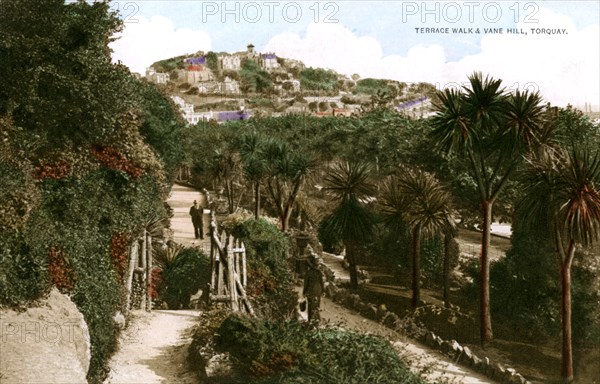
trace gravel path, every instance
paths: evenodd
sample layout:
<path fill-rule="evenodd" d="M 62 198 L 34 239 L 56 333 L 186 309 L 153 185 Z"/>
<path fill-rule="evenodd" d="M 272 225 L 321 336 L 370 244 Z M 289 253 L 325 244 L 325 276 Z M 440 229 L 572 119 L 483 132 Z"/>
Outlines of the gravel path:
<path fill-rule="evenodd" d="M 134 319 L 123 333 L 119 341 L 119 351 L 113 356 L 109 365 L 111 370 L 105 384 L 198 384 L 196 374 L 187 370 L 186 365 L 187 348 L 191 340 L 191 329 L 196 323 L 195 319 L 200 315 L 200 311 L 186 310 L 171 311 L 167 310 L 156 310 L 151 312 L 137 311 L 133 313 Z"/>
<path fill-rule="evenodd" d="M 201 312 L 194 310 L 155 310 L 151 312 L 140 311 L 132 312 L 133 319 L 121 336 L 119 342 L 119 350 L 112 358 L 109 364 L 110 372 L 105 384 L 197 384 L 198 380 L 195 373 L 187 372 L 186 365 L 187 349 L 191 341 L 191 330 Z M 193 189 L 175 184 L 167 202 L 174 211 L 174 216 L 171 221 L 171 227 L 174 241 L 189 246 L 198 246 L 205 247 L 210 245 L 206 235 L 204 241 L 199 241 L 194 238 L 193 228 L 189 214 L 189 209 L 195 199 L 201 202 L 206 206 L 204 195 Z M 208 232 L 208 215 L 204 214 L 204 231 Z"/>
<path fill-rule="evenodd" d="M 165 310 L 156 310 L 151 312 L 139 311 L 134 312 L 134 318 L 127 330 L 123 332 L 119 345 L 119 351 L 112 357 L 110 365 L 111 371 L 105 384 L 197 384 L 198 381 L 194 373 L 187 371 L 185 363 L 192 328 L 201 312 L 190 310 L 169 311 Z M 459 383 L 470 384 L 495 383 L 485 377 L 469 370 L 455 365 L 450 359 L 395 332 L 374 321 L 365 318 L 325 298 L 322 304 L 322 318 L 326 321 L 344 328 L 382 336 L 391 342 L 413 371 L 422 374 L 427 381 L 433 383 Z M 204 196 L 190 188 L 175 184 L 168 202 L 175 212 L 171 223 L 174 240 L 185 245 L 209 247 L 209 240 L 197 241 L 193 235 L 193 229 L 188 212 L 193 200 L 204 201 Z M 347 277 L 334 258 L 330 257 L 324 260 L 336 269 L 336 274 L 343 279 Z M 208 215 L 206 210 L 204 220 L 204 230 L 208 231 Z"/>

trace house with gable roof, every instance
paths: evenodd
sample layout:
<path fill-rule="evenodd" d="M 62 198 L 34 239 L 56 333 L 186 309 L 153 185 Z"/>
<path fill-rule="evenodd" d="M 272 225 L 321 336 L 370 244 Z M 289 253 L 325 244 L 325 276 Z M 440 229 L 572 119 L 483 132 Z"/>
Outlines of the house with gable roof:
<path fill-rule="evenodd" d="M 261 67 L 267 71 L 272 71 L 280 68 L 280 64 L 277 60 L 277 56 L 273 53 L 267 53 L 261 55 L 261 59 L 260 61 Z"/>
<path fill-rule="evenodd" d="M 219 55 L 218 57 L 219 69 L 222 71 L 228 70 L 232 70 L 236 71 L 241 69 L 241 59 L 239 55 L 232 55 L 226 54 L 228 55 Z"/>
<path fill-rule="evenodd" d="M 156 84 L 167 84 L 170 80 L 170 75 L 167 73 L 156 72 L 154 68 L 155 67 L 150 67 L 146 69 L 146 74 L 145 76 L 147 80 Z"/>

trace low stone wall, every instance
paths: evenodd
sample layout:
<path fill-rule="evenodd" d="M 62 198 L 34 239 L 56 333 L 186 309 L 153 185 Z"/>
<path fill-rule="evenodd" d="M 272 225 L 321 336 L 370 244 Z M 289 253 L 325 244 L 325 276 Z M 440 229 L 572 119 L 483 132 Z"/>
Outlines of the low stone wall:
<path fill-rule="evenodd" d="M 455 340 L 444 340 L 430 331 L 423 329 L 410 321 L 402 320 L 394 313 L 382 307 L 378 307 L 373 304 L 363 302 L 359 295 L 352 293 L 346 289 L 340 288 L 331 281 L 326 288 L 326 295 L 335 302 L 347 308 L 355 311 L 368 318 L 379 322 L 389 328 L 402 334 L 406 334 L 432 348 L 438 350 L 452 359 L 457 364 L 465 366 L 501 383 L 512 384 L 531 384 L 525 378 L 514 369 L 493 362 L 487 357 L 477 357 L 467 346 L 462 346 Z"/>
<path fill-rule="evenodd" d="M 7 310 L 0 310 L 0 382 L 4 384 L 31 383 L 85 383 L 91 356 L 89 332 L 83 316 L 71 300 L 54 288 L 48 297 L 35 303 L 35 305 L 23 311 Z"/>

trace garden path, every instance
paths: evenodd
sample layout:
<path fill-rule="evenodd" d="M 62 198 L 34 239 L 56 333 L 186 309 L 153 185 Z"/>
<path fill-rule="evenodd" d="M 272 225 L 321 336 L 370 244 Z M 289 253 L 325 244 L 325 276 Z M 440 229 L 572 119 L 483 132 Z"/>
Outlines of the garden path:
<path fill-rule="evenodd" d="M 398 352 L 401 358 L 413 372 L 422 375 L 423 379 L 429 383 L 478 384 L 495 382 L 487 377 L 469 369 L 457 365 L 449 358 L 436 351 L 410 339 L 403 335 L 386 327 L 378 322 L 368 319 L 334 302 L 327 298 L 323 298 L 321 305 L 321 317 L 324 322 L 338 326 L 342 328 L 357 331 L 364 334 L 371 334 L 381 336 L 390 342 Z M 328 260 L 335 263 L 335 259 L 327 258 L 323 262 L 328 265 Z M 336 274 L 339 273 L 339 266 L 335 264 Z M 306 318 L 306 313 L 302 313 L 302 317 Z"/>
<path fill-rule="evenodd" d="M 110 373 L 104 384 L 197 384 L 198 380 L 196 374 L 187 370 L 186 360 L 188 347 L 191 342 L 191 332 L 197 318 L 202 312 L 195 310 L 156 310 L 149 312 L 139 310 L 132 313 L 133 317 L 128 326 L 122 333 L 119 340 L 119 348 L 109 363 Z M 206 207 L 205 195 L 191 188 L 175 184 L 167 201 L 175 214 L 171 220 L 171 227 L 173 239 L 178 243 L 188 246 L 210 247 L 210 242 L 207 235 L 204 240 L 199 241 L 194 238 L 193 228 L 189 214 L 189 209 L 195 199 Z M 204 214 L 204 231 L 208 233 L 208 215 Z"/>
<path fill-rule="evenodd" d="M 191 342 L 191 329 L 197 323 L 196 319 L 200 315 L 200 311 L 192 310 L 156 310 L 149 312 L 141 311 L 133 311 L 133 319 L 121 335 L 119 341 L 119 350 L 111 359 L 109 364 L 110 372 L 104 384 L 197 384 L 198 380 L 196 374 L 187 370 L 186 356 L 188 347 Z"/>
<path fill-rule="evenodd" d="M 191 341 L 191 330 L 201 312 L 192 310 L 156 310 L 151 312 L 135 311 L 129 326 L 122 334 L 119 343 L 119 349 L 110 362 L 110 372 L 105 384 L 160 384 L 164 383 L 187 384 L 197 384 L 198 380 L 195 374 L 187 370 L 185 362 L 188 346 Z M 369 320 L 325 298 L 322 304 L 322 318 L 343 328 L 382 336 L 391 342 L 413 371 L 424 374 L 424 378 L 430 383 L 453 383 L 476 384 L 493 382 L 479 374 L 455 365 L 450 359 L 395 332 L 374 321 Z M 206 206 L 203 195 L 193 189 L 175 184 L 168 200 L 174 214 L 171 223 L 174 240 L 180 244 L 205 247 L 210 246 L 207 237 L 202 241 L 197 241 L 193 235 L 193 229 L 188 211 L 194 199 L 200 201 Z M 204 215 L 204 231 L 208 230 L 208 214 Z M 340 259 L 330 258 L 324 261 L 333 264 Z M 344 270 L 336 265 L 336 274 L 341 274 Z"/>

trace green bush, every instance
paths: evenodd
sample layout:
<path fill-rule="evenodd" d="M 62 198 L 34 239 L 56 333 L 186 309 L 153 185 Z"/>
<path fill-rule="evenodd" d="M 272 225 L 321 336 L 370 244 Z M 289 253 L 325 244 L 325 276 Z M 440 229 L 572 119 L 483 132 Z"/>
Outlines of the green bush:
<path fill-rule="evenodd" d="M 49 290 L 49 282 L 47 276 L 46 259 L 45 255 L 36 254 L 32 253 L 26 241 L 21 233 L 10 233 L 4 232 L 0 237 L 0 306 L 18 306 L 32 300 L 36 299 Z"/>
<path fill-rule="evenodd" d="M 511 249 L 506 253 L 506 257 L 492 264 L 491 273 L 491 298 L 492 312 L 512 321 L 508 331 L 512 332 L 515 323 L 522 326 L 516 327 L 525 331 L 523 336 L 535 339 L 541 336 L 559 338 L 561 321 L 560 306 L 561 290 L 559 268 L 555 253 L 548 235 L 539 230 L 528 230 L 516 223 L 513 227 L 513 237 Z M 594 286 L 594 277 L 592 272 L 583 267 L 586 263 L 585 257 L 593 257 L 577 250 L 575 260 L 582 264 L 575 263 L 572 268 L 572 328 L 574 345 L 597 345 L 600 341 L 600 324 L 598 320 L 598 305 L 600 298 Z"/>
<path fill-rule="evenodd" d="M 334 71 L 317 68 L 311 68 L 304 68 L 300 73 L 301 88 L 306 91 L 316 91 L 320 90 L 329 91 L 335 90 L 336 91 L 340 88 L 337 80 L 338 76 Z"/>
<path fill-rule="evenodd" d="M 318 238 L 322 245 L 324 251 L 329 253 L 340 254 L 343 250 L 343 243 L 341 239 L 325 229 L 327 228 L 331 219 L 331 215 L 327 215 L 329 216 L 324 217 L 319 224 L 318 231 Z"/>
<path fill-rule="evenodd" d="M 297 293 L 293 290 L 291 268 L 288 257 L 290 243 L 288 237 L 284 234 L 273 224 L 263 219 L 256 220 L 252 219 L 237 225 L 233 231 L 233 235 L 239 238 L 244 242 L 247 252 L 247 256 L 249 280 L 247 290 L 252 302 L 255 311 L 260 315 L 274 319 L 286 319 L 293 315 L 297 301 Z"/>
<path fill-rule="evenodd" d="M 229 352 L 241 377 L 238 382 L 261 383 L 377 383 L 422 383 L 420 379 L 410 372 L 400 359 L 396 351 L 383 338 L 332 328 L 310 330 L 297 321 L 281 322 L 269 322 L 233 314 L 223 322 L 217 332 L 216 345 L 217 350 Z"/>
<path fill-rule="evenodd" d="M 205 287 L 210 281 L 210 264 L 208 256 L 201 250 L 197 248 L 183 248 L 175 259 L 163 272 L 165 287 L 164 298 L 170 309 L 189 308 L 190 297 L 200 289 Z"/>

